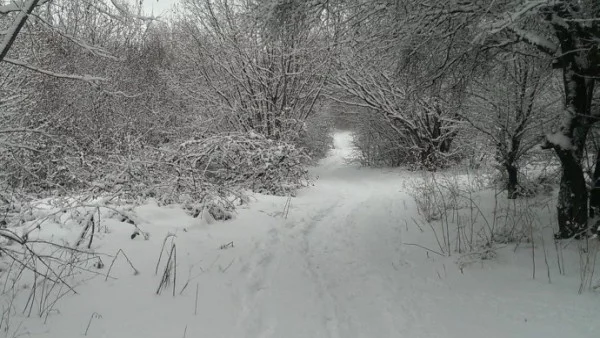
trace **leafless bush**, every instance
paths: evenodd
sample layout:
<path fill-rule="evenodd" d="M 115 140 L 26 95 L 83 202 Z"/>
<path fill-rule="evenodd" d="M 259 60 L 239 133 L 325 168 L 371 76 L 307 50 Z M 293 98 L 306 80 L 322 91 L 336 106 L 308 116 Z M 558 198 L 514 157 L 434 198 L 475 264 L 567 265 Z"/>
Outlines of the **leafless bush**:
<path fill-rule="evenodd" d="M 450 124 L 446 126 L 446 119 L 437 113 L 424 109 L 424 111 L 416 111 L 410 115 L 408 124 L 413 125 L 415 129 L 409 130 L 401 123 L 397 122 L 393 119 L 386 118 L 374 111 L 348 115 L 352 121 L 354 134 L 354 143 L 360 154 L 360 159 L 363 165 L 372 166 L 402 166 L 414 170 L 422 169 L 433 170 L 447 167 L 458 162 L 462 158 L 459 148 L 449 148 L 455 137 L 454 126 Z"/>
<path fill-rule="evenodd" d="M 498 198 L 499 190 L 483 190 L 476 176 L 468 175 L 459 176 L 455 173 L 442 174 L 430 173 L 410 188 L 423 220 L 422 228 L 429 228 L 433 231 L 441 253 L 450 255 L 454 252 L 461 254 L 468 254 L 470 259 L 480 254 L 484 257 L 492 257 L 491 252 L 497 246 L 512 243 L 532 242 L 533 230 L 538 231 L 541 227 L 536 216 L 535 212 L 547 207 L 548 200 L 537 201 L 525 199 L 511 202 Z"/>
<path fill-rule="evenodd" d="M 98 156 L 76 157 L 75 154 L 58 159 L 68 173 L 68 177 L 78 183 L 74 187 L 67 186 L 65 182 L 47 177 L 45 181 L 49 186 L 47 193 L 57 191 L 56 186 L 68 193 L 76 193 L 89 196 L 108 196 L 117 201 L 140 202 L 147 198 L 154 198 L 165 204 L 180 203 L 187 205 L 196 215 L 206 208 L 217 219 L 228 218 L 236 203 L 245 201 L 242 189 L 249 189 L 257 192 L 282 195 L 293 194 L 296 189 L 305 185 L 308 179 L 305 167 L 309 161 L 308 156 L 300 149 L 288 143 L 270 140 L 260 135 L 252 133 L 248 134 L 235 133 L 231 134 L 217 135 L 187 141 L 176 147 L 151 148 L 138 146 L 135 152 L 123 155 L 115 154 L 104 157 Z M 55 166 L 48 169 L 59 170 Z"/>
<path fill-rule="evenodd" d="M 353 126 L 354 136 L 354 144 L 360 155 L 360 163 L 366 166 L 400 166 L 407 163 L 407 153 L 396 136 L 396 132 L 390 127 L 388 123 L 377 116 L 369 115 L 360 117 L 361 123 L 355 120 L 355 126 Z"/>
<path fill-rule="evenodd" d="M 308 177 L 305 166 L 310 159 L 302 150 L 289 143 L 272 140 L 255 133 L 244 134 L 236 133 L 225 135 L 218 135 L 202 139 L 187 141 L 180 146 L 181 152 L 175 159 L 178 163 L 185 163 L 196 170 L 200 170 L 210 183 L 223 185 L 227 184 L 249 189 L 256 192 L 269 194 L 284 195 L 292 194 L 300 187 L 306 185 Z"/>
<path fill-rule="evenodd" d="M 77 283 L 100 274 L 99 269 L 102 268 L 100 256 L 90 251 L 81 250 L 69 246 L 35 239 L 30 239 L 25 236 L 21 236 L 7 229 L 1 229 L 0 234 L 0 257 L 7 268 L 0 271 L 0 277 L 3 282 L 1 294 L 8 299 L 16 297 L 19 293 L 28 292 L 25 304 L 12 304 L 12 308 L 5 308 L 5 312 L 2 317 L 4 326 L 0 329 L 6 331 L 11 325 L 9 316 L 17 311 L 29 317 L 34 315 L 47 320 L 48 316 L 54 312 L 56 304 L 67 295 L 77 293 L 75 289 Z"/>
<path fill-rule="evenodd" d="M 427 248 L 419 244 L 413 244 L 444 256 L 451 256 L 458 253 L 457 265 L 461 270 L 472 264 L 496 258 L 499 249 L 511 245 L 515 251 L 521 247 L 531 251 L 532 277 L 535 279 L 539 273 L 539 261 L 543 263 L 548 282 L 552 282 L 551 270 L 552 250 L 555 250 L 557 268 L 560 275 L 565 273 L 565 261 L 563 257 L 563 249 L 570 245 L 576 245 L 579 262 L 580 283 L 579 292 L 597 288 L 596 271 L 599 243 L 596 236 L 584 238 L 573 243 L 574 239 L 566 242 L 554 241 L 554 245 L 547 245 L 554 224 L 548 223 L 542 215 L 553 216 L 552 196 L 548 194 L 523 195 L 518 199 L 508 199 L 499 197 L 503 191 L 492 185 L 480 185 L 477 176 L 448 172 L 425 174 L 421 180 L 409 187 L 422 219 L 414 221 L 421 231 L 431 230 L 438 247 Z"/>
<path fill-rule="evenodd" d="M 308 118 L 304 127 L 295 140 L 288 140 L 297 145 L 297 147 L 305 149 L 313 161 L 323 158 L 327 155 L 328 151 L 333 147 L 333 139 L 332 135 L 333 129 L 333 123 L 325 115 L 317 115 Z"/>

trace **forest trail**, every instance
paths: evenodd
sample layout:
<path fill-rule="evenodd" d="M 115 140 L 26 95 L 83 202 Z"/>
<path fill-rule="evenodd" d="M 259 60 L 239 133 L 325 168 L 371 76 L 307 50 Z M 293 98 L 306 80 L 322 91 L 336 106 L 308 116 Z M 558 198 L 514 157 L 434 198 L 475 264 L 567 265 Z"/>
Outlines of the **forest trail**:
<path fill-rule="evenodd" d="M 410 272 L 398 270 L 402 263 L 402 241 L 403 213 L 407 212 L 407 196 L 399 191 L 401 179 L 392 180 L 378 171 L 363 170 L 345 162 L 351 154 L 351 139 L 348 133 L 337 135 L 331 156 L 323 160 L 313 173 L 319 178 L 314 187 L 303 192 L 292 203 L 285 226 L 271 229 L 269 236 L 249 269 L 249 283 L 248 294 L 252 295 L 246 304 L 248 315 L 239 323 L 240 337 L 409 337 L 411 332 L 427 333 L 426 326 L 416 330 L 418 305 L 413 303 L 420 291 L 411 287 L 409 298 L 404 294 L 402 284 L 409 280 Z"/>
<path fill-rule="evenodd" d="M 351 133 L 337 133 L 335 137 L 335 148 L 312 172 L 318 179 L 313 187 L 302 192 L 292 203 L 285 225 L 273 227 L 250 262 L 247 281 L 245 312 L 237 323 L 237 330 L 231 337 L 316 337 L 339 338 L 404 337 L 408 338 L 429 337 L 593 337 L 598 324 L 576 325 L 582 318 L 576 319 L 575 312 L 594 320 L 571 301 L 572 294 L 553 294 L 551 290 L 540 288 L 537 282 L 528 285 L 530 270 L 513 268 L 507 270 L 500 266 L 494 271 L 477 267 L 474 272 L 461 274 L 453 258 L 440 258 L 410 244 L 423 242 L 431 243 L 431 232 L 423 233 L 414 225 L 413 219 L 419 218 L 413 198 L 407 193 L 419 174 L 398 170 L 368 169 L 348 161 L 353 156 Z M 587 306 L 600 310 L 600 305 L 589 302 Z"/>
<path fill-rule="evenodd" d="M 350 133 L 337 133 L 335 137 L 335 149 L 311 172 L 317 179 L 314 186 L 303 190 L 293 199 L 260 195 L 231 221 L 206 224 L 188 216 L 180 209 L 147 205 L 135 209 L 151 236 L 149 240 L 130 240 L 128 232 L 115 223 L 101 241 L 100 249 L 110 253 L 124 249 L 141 274 L 133 275 L 125 262 L 117 263 L 111 272 L 118 280 L 95 279 L 80 286 L 79 295 L 62 299 L 44 325 L 31 318 L 22 325 L 32 337 L 80 337 L 87 331 L 87 337 L 131 338 L 135 337 L 320 338 L 380 338 L 388 337 L 425 338 L 596 337 L 599 331 L 600 302 L 598 297 L 582 297 L 558 282 L 550 285 L 542 280 L 531 280 L 528 264 L 516 265 L 503 262 L 490 262 L 459 271 L 454 258 L 437 257 L 410 243 L 431 243 L 432 234 L 415 226 L 412 219 L 419 217 L 407 187 L 415 183 L 416 174 L 395 170 L 366 169 L 347 161 L 352 154 Z M 167 234 L 176 234 L 177 258 L 177 278 L 174 297 L 170 285 L 161 295 L 154 295 L 161 276 L 155 273 L 160 249 Z"/>

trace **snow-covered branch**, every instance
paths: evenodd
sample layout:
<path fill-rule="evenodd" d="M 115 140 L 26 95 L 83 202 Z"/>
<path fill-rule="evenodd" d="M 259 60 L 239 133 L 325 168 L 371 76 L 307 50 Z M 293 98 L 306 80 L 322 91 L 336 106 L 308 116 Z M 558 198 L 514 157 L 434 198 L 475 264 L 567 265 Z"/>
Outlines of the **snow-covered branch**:
<path fill-rule="evenodd" d="M 5 5 L 0 5 L 0 14 L 5 15 L 14 12 L 19 12 L 23 10 L 24 6 L 24 1 L 14 1 L 10 3 Z M 37 6 L 40 6 L 44 4 L 49 2 L 51 0 L 40 0 L 37 4 Z"/>
<path fill-rule="evenodd" d="M 9 128 L 5 129 L 0 129 L 0 134 L 4 134 L 23 133 L 35 133 L 43 135 L 48 137 L 52 136 L 41 130 L 37 129 L 19 128 Z"/>
<path fill-rule="evenodd" d="M 551 0 L 531 0 L 522 2 L 520 6 L 517 7 L 512 11 L 501 14 L 501 18 L 490 23 L 485 23 L 480 27 L 487 30 L 487 33 L 491 34 L 495 34 L 503 30 L 512 26 L 527 17 L 538 13 L 538 10 L 547 6 L 557 1 Z"/>
<path fill-rule="evenodd" d="M 520 29 L 516 27 L 509 26 L 507 29 L 514 33 L 518 38 L 518 39 L 531 45 L 535 47 L 541 51 L 551 56 L 554 56 L 560 50 L 558 45 L 554 43 L 548 39 L 536 33 Z"/>
<path fill-rule="evenodd" d="M 11 48 L 16 39 L 27 20 L 29 15 L 31 14 L 34 8 L 38 5 L 41 0 L 29 0 L 25 3 L 22 3 L 21 10 L 14 22 L 6 32 L 3 40 L 0 45 L 0 62 L 4 59 Z"/>
<path fill-rule="evenodd" d="M 95 84 L 98 82 L 105 82 L 109 80 L 102 77 L 98 77 L 90 75 L 85 75 L 67 74 L 55 72 L 40 68 L 19 60 L 8 58 L 4 58 L 3 62 L 22 67 L 32 71 L 40 73 L 46 75 L 58 78 L 83 81 L 93 84 Z"/>
<path fill-rule="evenodd" d="M 53 32 L 61 36 L 75 44 L 80 47 L 84 50 L 94 55 L 107 58 L 114 60 L 118 60 L 118 58 L 112 55 L 104 49 L 100 47 L 94 46 L 79 39 L 55 27 L 44 19 L 38 15 L 32 14 L 38 21 L 43 23 Z"/>
<path fill-rule="evenodd" d="M 17 149 L 23 149 L 28 150 L 32 152 L 38 153 L 41 151 L 40 150 L 34 147 L 24 144 L 18 144 L 10 142 L 8 142 L 0 140 L 0 147 L 10 148 Z"/>

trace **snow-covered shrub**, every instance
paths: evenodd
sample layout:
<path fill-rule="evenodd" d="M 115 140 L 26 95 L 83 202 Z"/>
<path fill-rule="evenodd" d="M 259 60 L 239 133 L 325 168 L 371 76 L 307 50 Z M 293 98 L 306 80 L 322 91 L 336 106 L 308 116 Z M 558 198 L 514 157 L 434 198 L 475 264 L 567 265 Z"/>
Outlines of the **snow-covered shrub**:
<path fill-rule="evenodd" d="M 142 143 L 130 142 L 128 152 L 120 153 L 116 151 L 106 154 L 86 154 L 77 146 L 64 137 L 59 140 L 36 138 L 28 141 L 32 148 L 2 149 L 0 160 L 3 166 L 1 183 L 4 191 L 18 191 L 42 197 L 59 194 L 66 195 L 73 194 L 95 196 L 110 196 L 131 202 L 142 202 L 148 198 L 153 198 L 164 204 L 181 203 L 193 214 L 198 215 L 206 209 L 216 219 L 229 219 L 237 203 L 245 202 L 244 189 L 261 193 L 281 195 L 289 195 L 308 183 L 307 166 L 310 162 L 309 156 L 301 149 L 287 142 L 271 140 L 254 133 L 215 134 L 205 138 L 190 140 L 178 146 L 148 147 Z"/>
<path fill-rule="evenodd" d="M 333 147 L 333 139 L 332 135 L 333 129 L 333 123 L 325 116 L 321 115 L 317 115 L 309 118 L 304 124 L 303 130 L 299 133 L 298 138 L 294 143 L 299 147 L 304 148 L 313 160 L 317 160 L 325 157 L 330 149 Z"/>
<path fill-rule="evenodd" d="M 436 186 L 429 176 L 425 176 L 419 183 L 409 187 L 409 191 L 417 206 L 417 210 L 427 223 L 440 219 L 442 215 L 438 201 L 438 192 Z"/>
<path fill-rule="evenodd" d="M 248 189 L 260 193 L 283 195 L 293 194 L 299 188 L 306 185 L 308 179 L 306 167 L 310 160 L 309 156 L 301 149 L 290 143 L 272 140 L 258 134 L 251 132 L 249 133 L 236 133 L 211 136 L 207 138 L 190 140 L 181 144 L 179 148 L 179 153 L 174 160 L 178 163 L 184 163 L 202 172 L 207 181 L 216 184 L 231 185 Z"/>
<path fill-rule="evenodd" d="M 405 127 L 374 113 L 356 115 L 353 125 L 355 147 L 359 150 L 361 163 L 367 166 L 391 166 L 396 167 L 401 166 L 413 170 L 435 170 L 448 167 L 460 161 L 463 156 L 453 142 L 456 136 L 454 132 L 444 131 L 444 135 L 435 136 L 442 127 L 437 125 L 436 119 L 441 120 L 437 115 L 418 112 L 414 114 L 416 129 L 408 131 Z"/>
<path fill-rule="evenodd" d="M 80 177 L 73 172 L 72 162 L 79 162 L 76 149 L 64 139 L 56 137 L 48 137 L 43 134 L 21 134 L 12 136 L 13 145 L 1 144 L 0 149 L 0 186 L 5 189 L 10 190 L 18 189 L 31 193 L 41 194 L 45 191 L 52 190 L 67 190 L 78 187 Z"/>
<path fill-rule="evenodd" d="M 461 255 L 457 260 L 457 264 L 461 272 L 467 267 L 476 263 L 480 263 L 481 261 L 494 260 L 497 256 L 496 248 L 492 245 L 483 245 L 472 252 L 465 253 Z"/>
<path fill-rule="evenodd" d="M 362 116 L 363 124 L 358 121 L 354 121 L 353 131 L 354 139 L 354 145 L 358 151 L 360 156 L 360 163 L 366 166 L 400 166 L 408 163 L 409 154 L 402 146 L 400 140 L 396 137 L 396 133 L 390 125 L 382 119 L 376 116 Z"/>

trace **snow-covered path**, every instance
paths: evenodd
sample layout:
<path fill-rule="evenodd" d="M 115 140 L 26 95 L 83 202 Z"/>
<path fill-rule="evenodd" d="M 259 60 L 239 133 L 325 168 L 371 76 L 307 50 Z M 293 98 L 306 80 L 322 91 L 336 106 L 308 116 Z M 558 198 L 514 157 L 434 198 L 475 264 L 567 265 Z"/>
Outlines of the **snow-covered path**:
<path fill-rule="evenodd" d="M 325 160 L 314 172 L 320 177 L 316 187 L 305 192 L 293 203 L 284 227 L 270 229 L 269 239 L 254 263 L 250 276 L 251 281 L 257 280 L 257 284 L 252 283 L 248 293 L 254 295 L 247 307 L 251 315 L 241 319 L 239 336 L 254 337 L 397 337 L 410 332 L 416 323 L 413 302 L 419 291 L 415 289 L 411 297 L 402 300 L 400 285 L 408 276 L 396 279 L 394 275 L 400 275 L 393 265 L 400 264 L 402 236 L 398 222 L 407 206 L 402 204 L 408 199 L 398 191 L 401 187 L 378 174 L 346 166 L 343 157 L 348 155 L 348 137 L 337 137 L 333 156 Z M 426 334 L 424 327 L 420 332 Z"/>
<path fill-rule="evenodd" d="M 103 316 L 90 322 L 87 337 L 161 337 L 303 338 L 452 337 L 596 337 L 600 331 L 600 299 L 596 296 L 578 296 L 576 288 L 566 287 L 559 280 L 553 284 L 532 279 L 527 266 L 493 263 L 468 269 L 462 274 L 450 258 L 433 257 L 420 248 L 403 244 L 419 242 L 426 234 L 411 225 L 416 213 L 412 200 L 405 191 L 405 185 L 412 177 L 407 173 L 359 168 L 345 162 L 351 151 L 349 133 L 341 133 L 336 136 L 336 149 L 312 173 L 319 178 L 313 186 L 292 199 L 288 212 L 284 209 L 287 199 L 263 196 L 239 213 L 236 220 L 224 223 L 199 224 L 175 208 L 140 207 L 137 212 L 147 221 L 146 228 L 152 235 L 149 241 L 129 240 L 127 230 L 114 229 L 111 234 L 105 236 L 102 248 L 110 252 L 123 248 L 141 273 L 133 277 L 125 264 L 118 265 L 113 272 L 120 280 L 111 281 L 95 280 L 81 287 L 80 295 L 62 300 L 59 306 L 60 314 L 53 314 L 43 326 L 29 320 L 25 324 L 32 337 L 74 337 L 83 335 L 93 312 Z M 163 237 L 168 233 L 177 233 L 178 277 L 175 298 L 167 291 L 160 295 L 153 295 L 160 279 L 154 272 Z M 220 245 L 234 242 L 233 248 L 219 249 Z"/>

